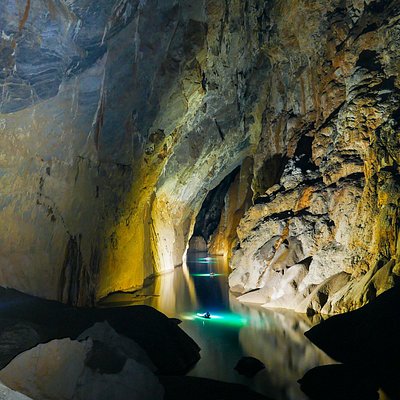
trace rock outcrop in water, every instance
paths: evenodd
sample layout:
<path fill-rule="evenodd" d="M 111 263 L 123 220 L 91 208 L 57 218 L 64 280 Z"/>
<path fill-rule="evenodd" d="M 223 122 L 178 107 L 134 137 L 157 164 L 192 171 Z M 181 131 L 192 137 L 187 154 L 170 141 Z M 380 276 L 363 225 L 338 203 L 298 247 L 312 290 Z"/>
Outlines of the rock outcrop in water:
<path fill-rule="evenodd" d="M 89 305 L 111 292 L 141 288 L 146 277 L 169 270 L 182 263 L 203 199 L 232 171 L 242 164 L 241 175 L 228 190 L 220 222 L 209 243 L 211 251 L 230 255 L 233 247 L 231 287 L 246 300 L 310 313 L 321 312 L 332 313 L 359 306 L 393 285 L 393 274 L 398 274 L 399 158 L 399 6 L 396 0 L 263 1 L 175 0 L 50 1 L 6 0 L 0 4 L 0 55 L 3 63 L 0 73 L 0 284 L 39 296 L 73 304 Z M 243 215 L 248 206 L 252 189 L 253 206 Z M 259 288 L 258 293 L 244 294 Z"/>
<path fill-rule="evenodd" d="M 323 392 L 332 380 L 333 374 L 343 379 L 343 387 L 353 385 L 352 391 L 359 390 L 358 398 L 377 398 L 376 389 L 380 387 L 389 399 L 400 399 L 400 384 L 398 378 L 400 371 L 398 360 L 400 356 L 400 349 L 394 345 L 400 333 L 400 312 L 398 306 L 400 298 L 400 287 L 395 287 L 382 294 L 368 304 L 356 310 L 331 317 L 310 329 L 305 334 L 311 341 L 336 360 L 345 363 L 341 365 L 316 367 L 304 376 L 305 387 L 321 397 Z M 331 395 L 336 394 L 337 399 L 340 386 L 330 391 Z M 365 390 L 365 394 L 361 393 Z"/>

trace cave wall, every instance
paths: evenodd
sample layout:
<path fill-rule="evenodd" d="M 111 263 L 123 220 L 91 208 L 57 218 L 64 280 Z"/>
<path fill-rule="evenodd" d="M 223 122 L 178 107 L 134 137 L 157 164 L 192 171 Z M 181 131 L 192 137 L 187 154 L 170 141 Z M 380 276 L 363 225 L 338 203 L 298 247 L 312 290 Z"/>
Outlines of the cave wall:
<path fill-rule="evenodd" d="M 260 44 L 265 41 L 265 6 L 261 3 L 248 4 L 240 1 L 104 0 L 99 1 L 83 0 L 7 0 L 0 3 L 0 52 L 3 65 L 0 74 L 0 220 L 0 284 L 39 296 L 76 304 L 91 304 L 111 291 L 137 289 L 149 275 L 166 271 L 182 263 L 195 218 L 207 193 L 240 164 L 256 145 L 260 122 L 258 94 L 263 92 L 266 58 Z"/>
<path fill-rule="evenodd" d="M 267 51 L 271 66 L 260 141 L 254 157 L 254 181 L 255 203 L 241 221 L 238 230 L 240 244 L 231 261 L 230 287 L 233 291 L 244 294 L 240 300 L 256 302 L 272 307 L 291 308 L 311 314 L 315 312 L 334 313 L 357 307 L 393 285 L 400 266 L 399 215 L 400 176 L 399 171 L 399 58 L 400 6 L 397 1 L 275 1 L 270 10 L 269 38 Z"/>
<path fill-rule="evenodd" d="M 183 262 L 197 214 L 207 194 L 250 155 L 252 169 L 234 183 L 227 195 L 220 225 L 211 241 L 210 249 L 231 255 L 231 289 L 244 295 L 240 299 L 310 312 L 333 312 L 356 307 L 392 285 L 398 269 L 399 134 L 398 129 L 399 6 L 396 1 L 331 0 L 327 1 L 151 0 L 5 0 L 0 3 L 0 89 L 0 283 L 32 294 L 75 304 L 91 304 L 112 291 L 139 289 L 146 277 L 168 271 Z M 249 208 L 249 180 L 254 204 Z"/>

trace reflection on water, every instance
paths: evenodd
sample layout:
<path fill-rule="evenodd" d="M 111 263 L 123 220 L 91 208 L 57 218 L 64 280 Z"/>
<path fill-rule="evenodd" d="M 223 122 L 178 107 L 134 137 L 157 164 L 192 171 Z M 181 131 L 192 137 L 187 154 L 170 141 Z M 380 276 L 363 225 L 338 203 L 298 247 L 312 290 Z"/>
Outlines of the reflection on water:
<path fill-rule="evenodd" d="M 201 346 L 201 358 L 189 375 L 198 376 L 245 384 L 257 391 L 277 400 L 297 400 L 308 399 L 300 390 L 297 381 L 309 369 L 318 365 L 328 364 L 333 361 L 304 337 L 303 333 L 313 325 L 306 317 L 290 312 L 268 310 L 261 307 L 244 305 L 236 300 L 229 292 L 227 282 L 228 268 L 222 257 L 212 258 L 204 254 L 195 253 L 188 256 L 187 266 L 177 268 L 174 272 L 157 277 L 152 284 L 138 293 L 132 294 L 114 294 L 107 299 L 107 303 L 146 304 L 155 307 L 170 317 L 182 319 L 181 327 Z M 241 357 L 247 355 L 258 358 L 266 365 L 266 369 L 261 371 L 253 378 L 249 379 L 239 375 L 233 368 Z M 208 311 L 212 315 L 209 320 L 198 315 Z"/>

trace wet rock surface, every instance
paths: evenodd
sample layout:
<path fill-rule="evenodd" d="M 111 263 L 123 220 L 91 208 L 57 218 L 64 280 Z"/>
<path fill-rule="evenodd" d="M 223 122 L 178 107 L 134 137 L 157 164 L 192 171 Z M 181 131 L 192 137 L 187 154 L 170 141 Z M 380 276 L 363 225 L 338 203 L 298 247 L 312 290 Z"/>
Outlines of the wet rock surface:
<path fill-rule="evenodd" d="M 268 50 L 270 62 L 268 92 L 257 152 L 254 156 L 254 204 L 240 221 L 238 232 L 239 243 L 230 263 L 234 270 L 230 278 L 232 291 L 243 294 L 241 301 L 255 301 L 270 307 L 284 307 L 307 313 L 335 313 L 359 307 L 393 285 L 399 262 L 398 232 L 399 200 L 399 163 L 397 149 L 399 145 L 398 128 L 399 90 L 397 61 L 399 57 L 395 43 L 398 37 L 400 9 L 397 1 L 345 2 L 272 2 L 267 15 L 273 26 L 269 31 Z M 260 289 L 256 295 L 250 291 Z"/>
<path fill-rule="evenodd" d="M 176 324 L 163 314 L 150 307 L 145 306 L 123 307 L 112 309 L 83 309 L 68 307 L 56 302 L 44 300 L 23 294 L 10 289 L 0 288 L 0 300 L 3 305 L 0 315 L 0 322 L 5 340 L 0 342 L 0 354 L 5 354 L 0 363 L 3 367 L 15 356 L 22 351 L 34 346 L 39 343 L 45 343 L 53 339 L 71 338 L 75 340 L 78 336 L 82 339 L 91 338 L 98 341 L 103 340 L 112 348 L 119 349 L 123 354 L 136 359 L 153 369 L 153 364 L 160 373 L 180 374 L 187 371 L 199 358 L 199 348 L 194 341 L 181 330 Z M 7 335 L 12 335 L 13 331 L 16 335 L 14 339 L 18 344 L 23 338 L 25 344 L 10 347 L 10 340 Z M 21 326 L 34 326 L 36 329 L 29 329 L 27 337 L 21 336 L 19 328 Z M 112 329 L 91 327 L 97 322 L 106 321 Z M 10 320 L 11 315 L 17 322 L 10 326 Z M 142 350 L 134 348 L 135 344 L 129 343 L 132 339 Z"/>
<path fill-rule="evenodd" d="M 311 400 L 320 400 L 324 399 L 329 400 L 339 399 L 347 400 L 356 399 L 375 400 L 379 399 L 378 389 L 379 387 L 375 377 L 366 370 L 356 365 L 333 364 L 314 368 L 309 371 L 298 381 L 302 391 L 304 391 Z"/>
<path fill-rule="evenodd" d="M 242 357 L 238 362 L 234 368 L 238 373 L 250 378 L 254 376 L 260 371 L 265 368 L 265 365 L 259 360 L 253 357 Z"/>
<path fill-rule="evenodd" d="M 382 294 L 368 304 L 357 310 L 331 317 L 305 333 L 306 337 L 337 361 L 343 362 L 344 366 L 336 367 L 339 374 L 343 374 L 343 381 L 350 386 L 353 379 L 353 386 L 359 388 L 363 386 L 371 392 L 373 385 L 379 387 L 392 399 L 400 399 L 400 386 L 397 378 L 400 371 L 398 363 L 400 353 L 398 348 L 395 344 L 400 334 L 400 315 L 398 307 L 400 296 L 400 290 L 397 286 Z M 321 388 L 317 382 L 320 374 L 325 375 L 324 370 L 317 370 L 308 376 L 310 390 Z M 368 378 L 369 384 L 363 381 Z"/>

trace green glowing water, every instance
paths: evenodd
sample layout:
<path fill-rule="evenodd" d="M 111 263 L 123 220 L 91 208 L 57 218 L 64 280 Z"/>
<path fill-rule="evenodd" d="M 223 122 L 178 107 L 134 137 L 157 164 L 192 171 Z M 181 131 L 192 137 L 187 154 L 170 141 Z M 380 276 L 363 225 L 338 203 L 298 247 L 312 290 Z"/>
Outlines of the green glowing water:
<path fill-rule="evenodd" d="M 210 318 L 205 318 L 201 313 L 191 314 L 182 314 L 181 316 L 183 320 L 190 321 L 195 321 L 199 323 L 205 324 L 212 324 L 224 326 L 229 327 L 242 327 L 248 324 L 248 319 L 239 314 L 230 313 L 224 312 L 226 313 L 221 312 L 217 314 L 212 313 Z"/>
<path fill-rule="evenodd" d="M 209 257 L 205 254 L 188 255 L 187 267 L 176 268 L 174 272 L 157 277 L 151 285 L 139 292 L 114 296 L 113 301 L 122 305 L 133 304 L 146 304 L 157 308 L 168 316 L 182 319 L 180 327 L 194 339 L 201 349 L 201 359 L 190 372 L 189 375 L 245 384 L 270 398 L 277 400 L 304 400 L 308 398 L 300 391 L 297 381 L 309 368 L 332 362 L 327 356 L 309 342 L 303 334 L 311 325 L 310 321 L 294 313 L 269 310 L 259 306 L 242 304 L 230 293 L 227 281 L 229 270 L 225 260 L 219 257 Z M 234 370 L 235 365 L 242 356 L 254 356 L 266 364 L 266 369 L 261 371 L 252 379 L 245 378 Z M 211 318 L 201 317 L 206 312 L 210 312 Z"/>

